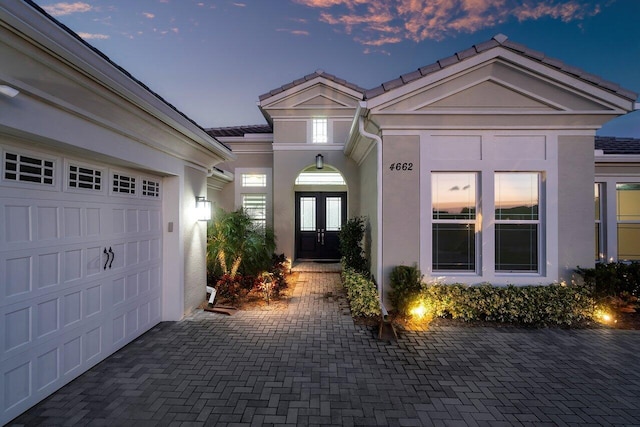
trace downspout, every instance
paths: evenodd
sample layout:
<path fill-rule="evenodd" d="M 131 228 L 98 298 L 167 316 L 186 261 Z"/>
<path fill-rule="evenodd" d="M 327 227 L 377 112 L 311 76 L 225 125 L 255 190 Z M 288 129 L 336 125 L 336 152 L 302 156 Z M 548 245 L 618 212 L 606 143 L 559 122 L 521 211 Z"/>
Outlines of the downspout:
<path fill-rule="evenodd" d="M 377 163 L 377 174 L 376 178 L 377 198 L 376 204 L 377 212 L 377 227 L 378 231 L 377 236 L 377 255 L 376 260 L 377 264 L 376 273 L 381 308 L 385 317 L 387 313 L 383 303 L 383 291 L 382 258 L 382 237 L 383 233 L 382 202 L 382 140 L 380 136 L 367 132 L 364 128 L 364 121 L 363 114 L 367 111 L 363 108 L 358 119 L 358 125 L 359 133 L 365 137 L 372 139 L 376 143 Z"/>

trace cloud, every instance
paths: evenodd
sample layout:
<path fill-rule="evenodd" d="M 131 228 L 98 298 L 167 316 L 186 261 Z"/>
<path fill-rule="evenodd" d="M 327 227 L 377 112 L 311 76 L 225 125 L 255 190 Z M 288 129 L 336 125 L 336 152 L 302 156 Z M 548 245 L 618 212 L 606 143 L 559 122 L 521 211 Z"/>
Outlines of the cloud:
<path fill-rule="evenodd" d="M 87 40 L 103 40 L 108 39 L 111 37 L 109 36 L 110 35 L 90 33 L 80 32 L 78 34 L 82 39 Z"/>
<path fill-rule="evenodd" d="M 246 4 L 245 3 L 233 2 L 235 3 L 231 3 L 235 6 L 238 7 L 244 7 L 242 8 L 246 7 Z"/>
<path fill-rule="evenodd" d="M 440 40 L 447 36 L 463 33 L 472 33 L 510 21 L 515 20 L 519 22 L 543 19 L 555 19 L 564 22 L 580 21 L 600 13 L 602 0 L 403 0 L 291 0 L 296 3 L 320 10 L 318 21 L 340 28 L 347 34 L 353 34 L 356 41 L 365 45 L 376 46 L 397 43 L 403 40 L 411 40 L 418 42 L 427 39 Z"/>
<path fill-rule="evenodd" d="M 54 3 L 56 4 L 42 6 L 42 8 L 52 16 L 62 16 L 71 14 L 76 13 L 83 13 L 91 11 L 95 9 L 90 5 L 86 3 L 82 2 L 67 3 L 67 2 Z"/>
<path fill-rule="evenodd" d="M 143 12 L 142 15 L 147 18 L 150 19 L 151 19 L 155 18 L 155 14 L 148 12 Z"/>
<path fill-rule="evenodd" d="M 307 36 L 309 36 L 310 33 L 308 31 L 302 30 L 294 30 L 282 28 L 279 28 L 275 30 L 279 32 L 287 32 L 294 35 Z"/>

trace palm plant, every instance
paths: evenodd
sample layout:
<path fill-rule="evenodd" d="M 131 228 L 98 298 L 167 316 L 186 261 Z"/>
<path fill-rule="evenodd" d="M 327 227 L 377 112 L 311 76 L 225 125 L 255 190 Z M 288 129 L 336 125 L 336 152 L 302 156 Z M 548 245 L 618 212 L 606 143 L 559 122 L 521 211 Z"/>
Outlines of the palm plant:
<path fill-rule="evenodd" d="M 271 257 L 276 247 L 274 231 L 268 227 L 261 227 L 255 223 L 245 210 L 241 209 L 231 212 L 226 212 L 220 209 L 216 214 L 215 219 L 208 227 L 207 255 L 209 268 L 215 272 L 219 267 L 221 274 L 228 275 L 233 279 L 238 273 L 255 276 L 261 272 L 269 269 L 271 262 Z"/>

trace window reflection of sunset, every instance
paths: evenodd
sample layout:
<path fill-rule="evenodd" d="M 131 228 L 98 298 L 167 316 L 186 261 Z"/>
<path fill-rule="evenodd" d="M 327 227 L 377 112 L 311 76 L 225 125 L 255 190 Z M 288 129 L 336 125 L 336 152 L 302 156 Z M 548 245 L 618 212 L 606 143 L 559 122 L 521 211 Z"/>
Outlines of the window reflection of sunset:
<path fill-rule="evenodd" d="M 458 213 L 462 212 L 464 208 L 475 210 L 476 188 L 475 177 L 475 173 L 438 173 L 433 175 L 432 186 L 433 208 L 434 213 L 439 212 Z"/>
<path fill-rule="evenodd" d="M 496 209 L 504 209 L 523 206 L 532 207 L 538 205 L 538 173 L 512 173 L 506 174 L 496 173 L 495 180 L 495 197 Z"/>

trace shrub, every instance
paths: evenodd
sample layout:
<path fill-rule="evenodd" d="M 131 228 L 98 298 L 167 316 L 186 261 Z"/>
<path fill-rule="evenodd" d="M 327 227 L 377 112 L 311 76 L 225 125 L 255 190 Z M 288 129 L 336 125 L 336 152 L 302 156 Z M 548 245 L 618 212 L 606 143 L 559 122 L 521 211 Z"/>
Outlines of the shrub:
<path fill-rule="evenodd" d="M 272 229 L 259 227 L 243 209 L 231 212 L 217 211 L 214 221 L 209 224 L 207 232 L 207 255 L 208 279 L 213 279 L 208 283 L 216 283 L 215 278 L 228 274 L 232 278 L 238 273 L 243 275 L 258 276 L 263 271 L 269 270 L 275 248 L 275 236 Z"/>
<path fill-rule="evenodd" d="M 425 287 L 420 293 L 418 298 L 429 302 L 435 316 L 446 317 L 468 321 L 491 321 L 541 327 L 546 326 L 569 326 L 592 318 L 594 303 L 588 288 L 584 286 L 567 286 L 556 284 L 541 286 L 514 286 L 498 287 L 487 284 L 475 286 L 468 286 L 460 284 L 450 285 L 434 284 Z"/>
<path fill-rule="evenodd" d="M 363 316 L 365 317 L 380 316 L 380 310 L 379 296 L 376 284 L 366 275 L 356 271 L 353 268 L 345 267 L 342 272 L 343 284 L 347 292 L 347 296 L 351 309 L 352 316 L 357 317 Z"/>
<path fill-rule="evenodd" d="M 598 263 L 595 268 L 577 268 L 576 272 L 583 277 L 586 285 L 591 287 L 594 298 L 599 299 L 610 297 L 617 297 L 624 294 L 631 295 L 636 297 L 640 296 L 640 263 L 636 262 L 630 263 L 625 263 L 618 262 L 614 263 Z"/>
<path fill-rule="evenodd" d="M 392 288 L 389 297 L 391 303 L 398 313 L 408 316 L 411 306 L 422 289 L 421 274 L 416 266 L 405 266 L 401 265 L 393 268 L 390 274 L 390 284 Z"/>
<path fill-rule="evenodd" d="M 366 217 L 354 217 L 349 219 L 343 224 L 339 233 L 339 247 L 342 258 L 343 265 L 358 272 L 368 274 L 369 267 L 362 248 L 365 229 Z"/>

